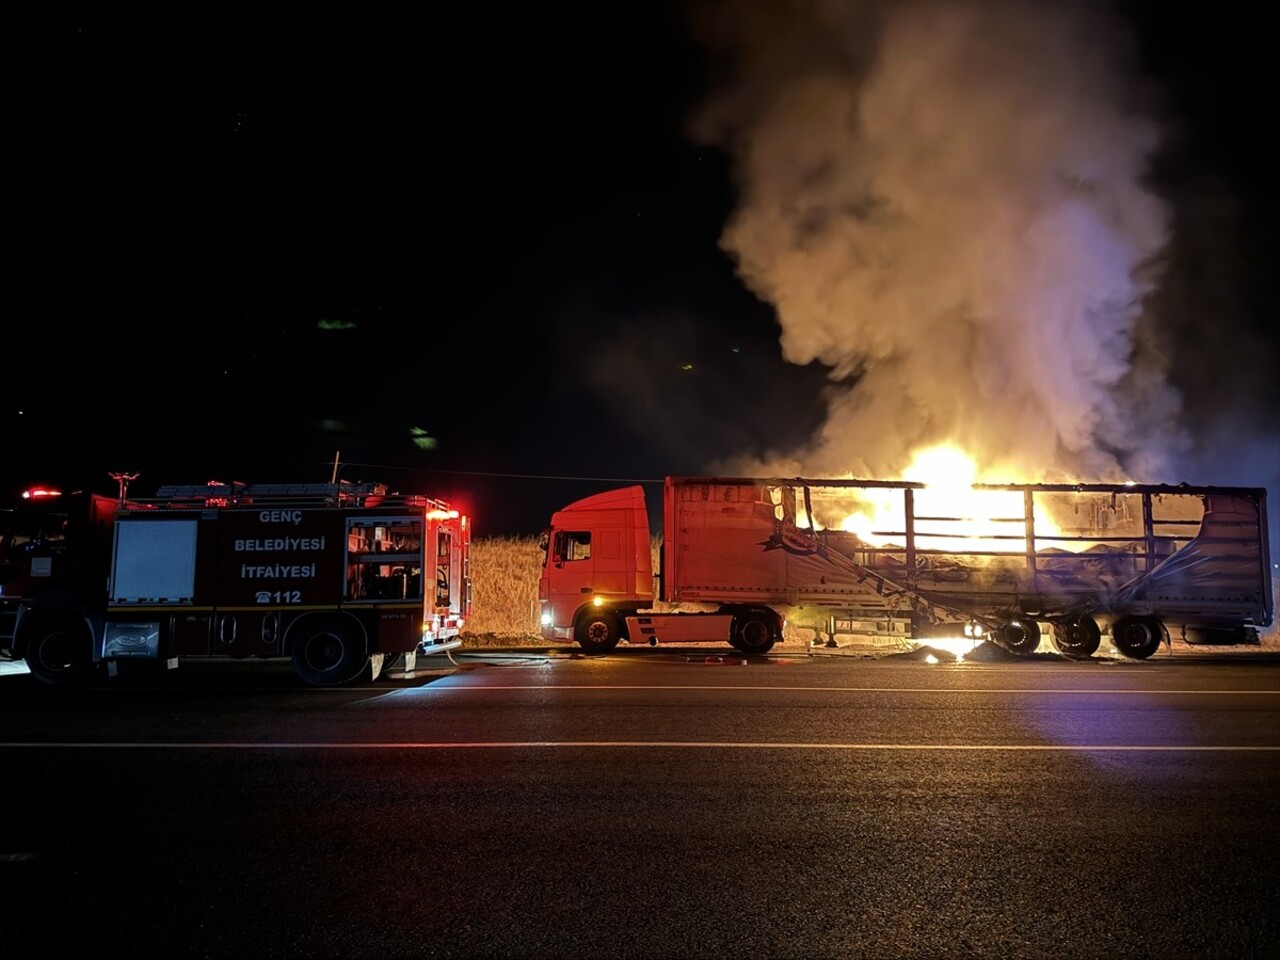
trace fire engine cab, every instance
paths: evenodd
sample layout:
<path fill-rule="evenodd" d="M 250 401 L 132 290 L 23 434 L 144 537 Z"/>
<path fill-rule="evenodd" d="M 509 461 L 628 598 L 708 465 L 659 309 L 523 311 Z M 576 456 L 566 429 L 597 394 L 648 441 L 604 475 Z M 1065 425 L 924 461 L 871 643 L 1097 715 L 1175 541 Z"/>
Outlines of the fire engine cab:
<path fill-rule="evenodd" d="M 146 499 L 32 490 L 15 509 L 0 511 L 0 658 L 25 659 L 33 675 L 50 684 L 83 682 L 101 671 L 113 676 L 123 661 L 155 661 L 173 669 L 188 657 L 289 658 L 299 678 L 314 686 L 334 686 L 377 677 L 392 661 L 412 670 L 416 656 L 455 649 L 471 608 L 468 517 L 441 500 L 390 492 L 382 484 L 341 482 L 324 484 L 211 484 L 163 487 Z"/>

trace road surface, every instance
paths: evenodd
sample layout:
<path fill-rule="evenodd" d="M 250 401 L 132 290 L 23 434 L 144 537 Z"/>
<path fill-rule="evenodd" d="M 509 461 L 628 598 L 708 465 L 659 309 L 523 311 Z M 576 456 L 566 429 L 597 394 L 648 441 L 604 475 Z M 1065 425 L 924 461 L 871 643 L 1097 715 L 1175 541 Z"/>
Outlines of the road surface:
<path fill-rule="evenodd" d="M 913 657 L 729 656 L 723 648 L 657 649 L 590 657 L 534 650 L 468 652 L 421 661 L 419 674 L 334 691 L 304 688 L 281 663 L 192 663 L 162 678 L 122 678 L 77 692 L 46 688 L 29 676 L 0 676 L 0 742 L 7 824 L 0 850 L 0 939 L 5 957 L 844 957 L 1274 957 L 1280 933 L 1274 894 L 1280 886 L 1280 660 L 1272 656 L 1139 661 L 931 663 Z"/>

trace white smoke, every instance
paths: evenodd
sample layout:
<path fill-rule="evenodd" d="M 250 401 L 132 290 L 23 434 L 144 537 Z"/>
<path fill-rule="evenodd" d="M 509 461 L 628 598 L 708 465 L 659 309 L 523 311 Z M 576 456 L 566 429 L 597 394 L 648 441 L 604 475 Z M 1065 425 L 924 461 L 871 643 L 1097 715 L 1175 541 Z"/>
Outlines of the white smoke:
<path fill-rule="evenodd" d="M 695 137 L 729 151 L 738 180 L 739 204 L 721 238 L 747 286 L 777 309 L 784 359 L 800 365 L 818 360 L 832 371 L 827 420 L 815 436 L 763 463 L 726 463 L 725 472 L 897 477 L 919 448 L 946 441 L 965 448 L 989 480 L 1126 479 L 1160 482 L 1188 441 L 1178 427 L 1179 394 L 1170 386 L 1158 326 L 1143 316 L 1144 302 L 1159 284 L 1158 260 L 1168 237 L 1169 211 L 1143 182 L 1160 130 L 1144 113 L 1123 32 L 1099 4 L 1021 0 L 796 3 L 732 1 L 702 7 L 699 29 L 723 69 L 692 126 Z"/>

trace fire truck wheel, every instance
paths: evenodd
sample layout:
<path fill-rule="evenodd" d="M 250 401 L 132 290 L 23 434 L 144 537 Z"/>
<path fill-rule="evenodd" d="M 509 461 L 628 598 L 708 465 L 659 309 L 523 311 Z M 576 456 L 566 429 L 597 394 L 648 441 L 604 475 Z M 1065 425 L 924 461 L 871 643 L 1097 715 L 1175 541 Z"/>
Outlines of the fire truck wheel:
<path fill-rule="evenodd" d="M 25 659 L 32 674 L 45 684 L 68 685 L 86 682 L 93 675 L 92 642 L 90 633 L 81 621 L 66 617 L 49 617 L 24 627 L 23 634 L 27 639 Z"/>
<path fill-rule="evenodd" d="M 362 644 L 349 629 L 337 624 L 323 622 L 304 628 L 304 632 L 295 640 L 292 657 L 294 670 L 301 679 L 314 686 L 335 686 L 349 683 L 357 679 L 370 660 Z"/>
<path fill-rule="evenodd" d="M 621 623 L 616 614 L 609 612 L 590 612 L 579 620 L 575 632 L 575 639 L 584 650 L 596 653 L 604 653 L 613 650 L 621 638 Z"/>
<path fill-rule="evenodd" d="M 996 632 L 995 639 L 1003 647 L 1011 652 L 1018 654 L 1030 654 L 1038 648 L 1041 640 L 1040 628 L 1038 623 L 1033 619 L 1027 618 L 1017 618 L 1004 625 Z"/>
<path fill-rule="evenodd" d="M 1098 650 L 1101 640 L 1101 632 L 1096 621 L 1091 616 L 1083 615 L 1078 618 L 1055 622 L 1053 626 L 1054 641 L 1060 652 L 1070 657 L 1090 657 Z"/>
<path fill-rule="evenodd" d="M 1138 659 L 1147 659 L 1157 651 L 1165 638 L 1165 631 L 1163 625 L 1157 618 L 1148 616 L 1125 616 L 1115 621 L 1112 626 L 1112 639 L 1117 650 L 1127 657 Z"/>
<path fill-rule="evenodd" d="M 735 616 L 730 627 L 730 639 L 732 646 L 746 654 L 764 654 L 771 650 L 776 641 L 776 622 L 772 615 L 763 611 L 749 610 Z"/>

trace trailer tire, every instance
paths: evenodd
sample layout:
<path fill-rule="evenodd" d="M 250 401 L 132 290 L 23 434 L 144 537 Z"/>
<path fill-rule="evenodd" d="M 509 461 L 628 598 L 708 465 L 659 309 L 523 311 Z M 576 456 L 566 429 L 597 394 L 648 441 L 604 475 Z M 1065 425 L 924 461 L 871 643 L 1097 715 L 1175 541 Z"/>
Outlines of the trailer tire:
<path fill-rule="evenodd" d="M 594 653 L 606 653 L 612 651 L 617 645 L 621 638 L 622 629 L 621 622 L 615 613 L 607 611 L 603 612 L 590 611 L 580 618 L 575 629 L 575 639 L 584 650 Z"/>
<path fill-rule="evenodd" d="M 995 638 L 999 645 L 1015 654 L 1026 655 L 1035 652 L 1041 642 L 1040 625 L 1034 619 L 1019 617 L 1003 625 L 996 631 Z"/>
<path fill-rule="evenodd" d="M 43 616 L 23 628 L 22 634 L 26 640 L 25 660 L 32 675 L 46 684 L 68 686 L 86 683 L 94 673 L 91 634 L 82 620 L 68 616 Z"/>
<path fill-rule="evenodd" d="M 1112 639 L 1116 649 L 1125 656 L 1136 659 L 1147 659 L 1157 652 L 1166 635 L 1163 624 L 1155 616 L 1124 616 L 1112 623 Z"/>
<path fill-rule="evenodd" d="M 735 615 L 730 625 L 730 642 L 733 647 L 747 654 L 761 655 L 770 651 L 777 641 L 779 631 L 776 616 L 767 611 L 751 609 Z"/>
<path fill-rule="evenodd" d="M 1098 650 L 1101 640 L 1101 631 L 1095 619 L 1087 614 L 1053 623 L 1054 640 L 1060 652 L 1068 656 L 1086 658 L 1091 656 Z"/>
<path fill-rule="evenodd" d="M 328 621 L 320 621 L 313 624 L 299 624 L 301 632 L 293 643 L 292 660 L 295 673 L 305 682 L 313 686 L 324 687 L 341 686 L 355 681 L 369 665 L 369 657 L 361 641 L 350 628 Z"/>

